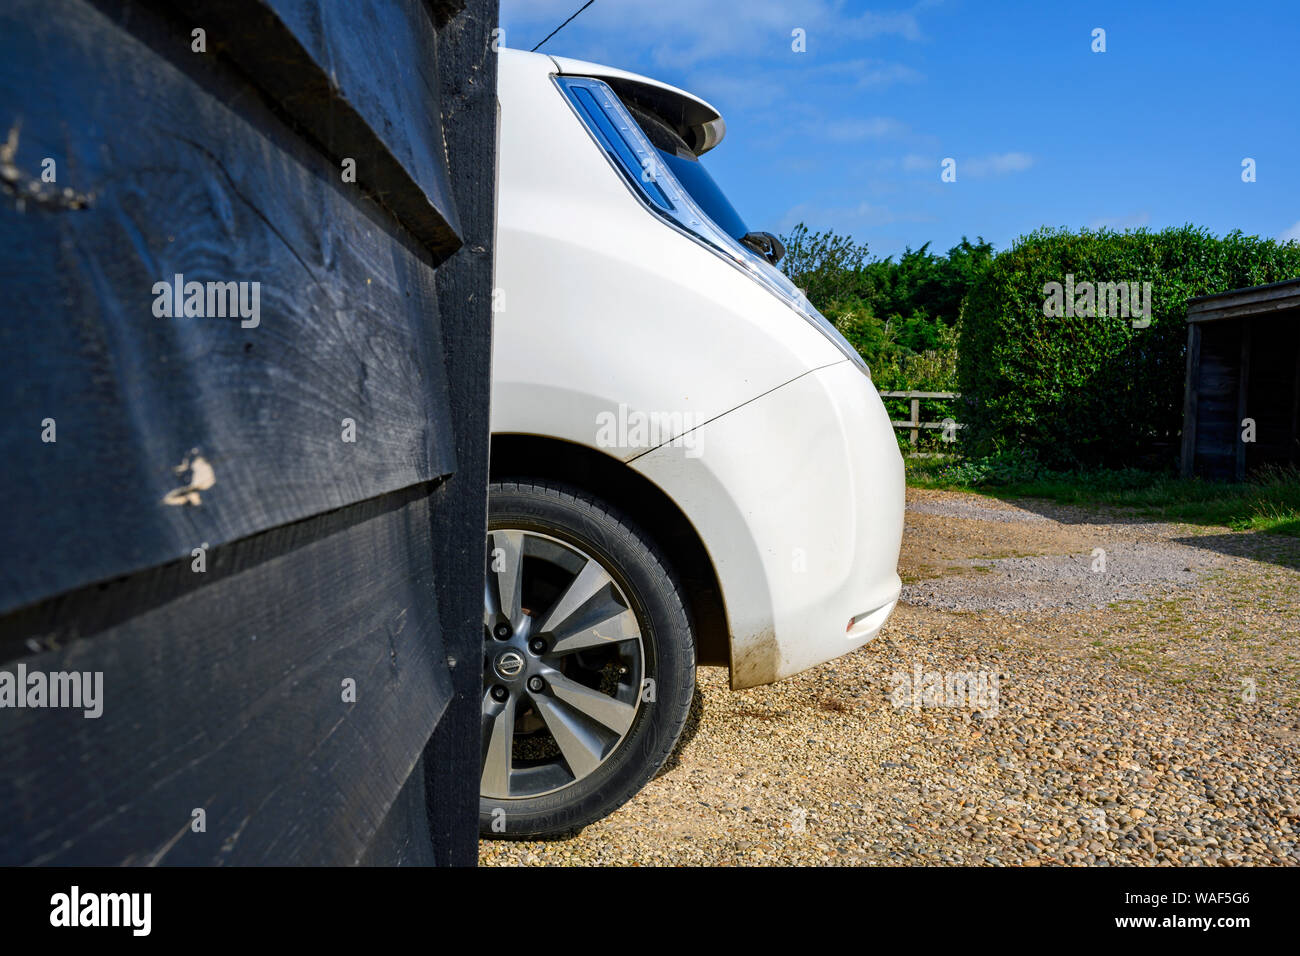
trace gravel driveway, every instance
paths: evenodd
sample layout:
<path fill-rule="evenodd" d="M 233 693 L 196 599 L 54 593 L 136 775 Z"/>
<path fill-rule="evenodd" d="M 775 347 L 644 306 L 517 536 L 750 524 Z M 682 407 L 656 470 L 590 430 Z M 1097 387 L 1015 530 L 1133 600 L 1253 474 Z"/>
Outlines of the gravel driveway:
<path fill-rule="evenodd" d="M 1144 521 L 1131 516 L 911 489 L 901 568 L 904 600 L 878 639 L 851 655 L 774 685 L 732 694 L 721 669 L 700 668 L 696 713 L 670 766 L 624 808 L 572 838 L 543 842 L 482 842 L 479 859 L 485 865 L 668 864 L 1288 864 L 1300 864 L 1300 539 Z"/>

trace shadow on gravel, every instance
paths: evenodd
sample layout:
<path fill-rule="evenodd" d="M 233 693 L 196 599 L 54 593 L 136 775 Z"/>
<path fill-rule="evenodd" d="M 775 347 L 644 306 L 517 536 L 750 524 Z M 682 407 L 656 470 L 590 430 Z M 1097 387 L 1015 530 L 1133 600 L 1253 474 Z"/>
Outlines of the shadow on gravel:
<path fill-rule="evenodd" d="M 1166 523 L 1165 519 L 1143 513 L 1136 509 L 1121 507 L 1104 507 L 1065 504 L 1047 499 L 1012 496 L 1008 494 L 982 494 L 963 493 L 965 498 L 946 498 L 940 501 L 909 499 L 906 509 L 911 513 L 949 517 L 1003 524 L 1027 524 L 1050 522 L 1066 525 L 1123 525 L 1139 526 Z M 1006 507 L 995 507 L 995 502 Z"/>
<path fill-rule="evenodd" d="M 1067 525 L 1103 524 L 1124 526 L 1129 525 L 1135 526 L 1165 523 L 1165 518 L 1144 514 L 1135 509 L 1112 507 L 1096 508 L 1065 504 L 1045 499 L 1023 498 L 1004 495 L 990 495 L 993 499 L 1043 518 Z M 1181 522 L 1192 524 L 1196 522 Z"/>
<path fill-rule="evenodd" d="M 689 712 L 681 735 L 675 747 L 656 777 L 663 775 L 673 770 L 680 764 L 681 754 L 683 750 L 696 735 L 702 722 L 704 711 L 704 700 L 702 692 L 697 684 L 694 690 Z"/>
<path fill-rule="evenodd" d="M 1274 564 L 1293 570 L 1300 570 L 1300 539 L 1272 533 L 1243 531 L 1172 538 L 1177 543 L 1226 555 Z"/>
<path fill-rule="evenodd" d="M 1229 556 L 1244 558 L 1300 571 L 1300 538 L 1293 535 L 1300 530 L 1300 521 L 1270 532 L 1248 531 L 1226 531 L 1169 538 L 1172 542 Z M 1121 508 L 1086 508 L 1039 499 L 993 496 L 997 500 L 1038 518 L 1046 518 L 1064 525 L 1087 525 L 1140 526 L 1158 524 L 1178 524 L 1201 527 L 1199 522 L 1183 519 L 1172 520 L 1142 514 L 1133 509 Z M 1204 525 L 1208 528 L 1221 526 Z"/>

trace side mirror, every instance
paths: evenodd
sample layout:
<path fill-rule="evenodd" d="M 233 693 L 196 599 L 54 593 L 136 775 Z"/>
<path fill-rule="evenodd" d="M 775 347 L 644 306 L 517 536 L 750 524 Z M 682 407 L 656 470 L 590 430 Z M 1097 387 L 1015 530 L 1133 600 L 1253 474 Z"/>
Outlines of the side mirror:
<path fill-rule="evenodd" d="M 763 257 L 771 264 L 775 266 L 786 255 L 786 249 L 778 237 L 769 232 L 750 232 L 740 239 L 740 242 Z"/>

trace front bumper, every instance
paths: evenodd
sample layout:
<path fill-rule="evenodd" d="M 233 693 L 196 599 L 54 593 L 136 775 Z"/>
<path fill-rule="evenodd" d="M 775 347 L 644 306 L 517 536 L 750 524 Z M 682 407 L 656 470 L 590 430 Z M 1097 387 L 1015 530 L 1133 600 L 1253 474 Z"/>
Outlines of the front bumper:
<path fill-rule="evenodd" d="M 736 689 L 772 682 L 855 650 L 876 634 L 894 608 L 901 588 L 897 567 L 904 516 L 904 465 L 884 406 L 870 380 L 848 361 L 815 370 L 695 429 L 689 443 L 660 446 L 631 463 L 673 499 L 698 531 L 720 582 L 731 634 L 731 686 Z"/>

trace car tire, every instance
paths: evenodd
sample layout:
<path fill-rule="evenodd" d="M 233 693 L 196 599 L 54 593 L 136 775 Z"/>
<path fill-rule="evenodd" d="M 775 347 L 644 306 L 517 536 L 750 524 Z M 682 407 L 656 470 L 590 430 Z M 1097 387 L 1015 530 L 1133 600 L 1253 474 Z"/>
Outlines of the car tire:
<path fill-rule="evenodd" d="M 690 620 L 674 573 L 649 536 L 617 508 L 576 487 L 550 481 L 519 479 L 489 485 L 488 558 L 485 605 L 480 832 L 488 838 L 536 838 L 572 833 L 614 811 L 634 795 L 663 767 L 683 731 L 694 691 L 695 645 Z"/>

